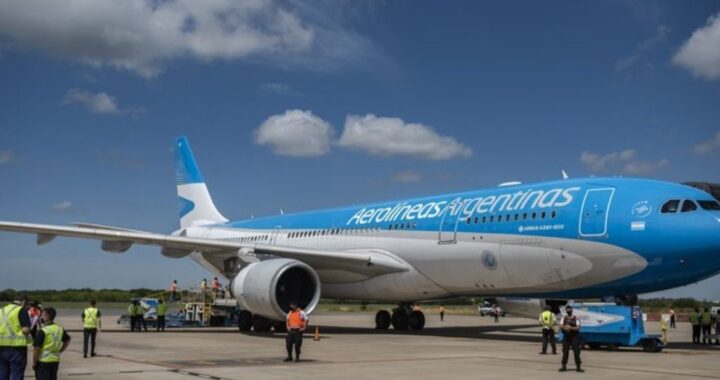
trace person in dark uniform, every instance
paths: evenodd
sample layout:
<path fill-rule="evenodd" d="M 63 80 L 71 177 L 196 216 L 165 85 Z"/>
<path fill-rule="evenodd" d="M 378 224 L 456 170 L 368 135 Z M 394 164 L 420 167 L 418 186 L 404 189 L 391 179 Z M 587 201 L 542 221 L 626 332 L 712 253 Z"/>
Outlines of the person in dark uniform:
<path fill-rule="evenodd" d="M 293 345 L 295 349 L 295 362 L 299 362 L 302 343 L 302 335 L 307 326 L 308 318 L 306 314 L 302 309 L 298 307 L 296 302 L 292 302 L 290 305 L 290 311 L 287 316 L 286 321 L 286 325 L 288 332 L 286 339 L 287 358 L 283 361 L 288 362 L 293 360 L 292 355 Z"/>
<path fill-rule="evenodd" d="M 561 372 L 567 371 L 567 365 L 570 347 L 572 347 L 577 372 L 585 372 L 581 367 L 580 352 L 579 331 L 581 326 L 580 321 L 577 317 L 573 315 L 573 308 L 569 304 L 566 308 L 566 315 L 562 318 L 560 326 L 563 332 L 563 340 L 561 368 L 558 370 Z"/>

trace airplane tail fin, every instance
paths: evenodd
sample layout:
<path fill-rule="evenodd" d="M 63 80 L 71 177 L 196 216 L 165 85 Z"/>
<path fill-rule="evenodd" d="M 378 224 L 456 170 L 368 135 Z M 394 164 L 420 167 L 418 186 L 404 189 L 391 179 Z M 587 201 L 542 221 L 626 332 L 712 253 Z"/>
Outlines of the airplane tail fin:
<path fill-rule="evenodd" d="M 181 136 L 176 140 L 175 151 L 175 158 L 176 178 L 179 207 L 180 227 L 185 228 L 194 225 L 220 223 L 228 221 L 216 208 L 213 202 L 190 147 L 188 140 L 185 136 Z"/>

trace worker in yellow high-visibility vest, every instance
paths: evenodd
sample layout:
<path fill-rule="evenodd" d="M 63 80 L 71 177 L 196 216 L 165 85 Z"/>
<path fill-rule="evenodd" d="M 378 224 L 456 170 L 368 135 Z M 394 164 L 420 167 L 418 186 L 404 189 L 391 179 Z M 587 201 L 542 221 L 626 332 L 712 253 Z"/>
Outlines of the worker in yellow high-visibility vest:
<path fill-rule="evenodd" d="M 556 316 L 552 311 L 550 306 L 545 306 L 545 310 L 539 316 L 538 320 L 542 328 L 542 349 L 540 354 L 547 354 L 547 350 L 548 342 L 550 342 L 552 350 L 552 354 L 557 354 L 556 348 L 555 331 L 555 326 L 557 323 Z"/>
<path fill-rule="evenodd" d="M 28 301 L 27 297 L 23 295 L 18 295 L 13 303 L 6 305 L 0 309 L 0 379 L 22 379 L 27 365 L 27 347 L 30 342 L 29 336 L 31 325 L 31 320 L 25 307 Z"/>
<path fill-rule="evenodd" d="M 88 353 L 88 343 L 90 343 L 90 353 L 91 357 L 96 357 L 95 349 L 97 332 L 101 329 L 101 313 L 96 307 L 96 300 L 90 300 L 90 306 L 84 310 L 82 314 L 83 326 L 83 357 L 87 359 Z"/>
<path fill-rule="evenodd" d="M 34 340 L 33 361 L 33 369 L 35 370 L 36 380 L 57 380 L 60 358 L 60 353 L 64 351 L 69 345 L 71 338 L 62 327 L 54 323 L 57 311 L 53 308 L 46 308 L 42 314 L 46 324 L 37 333 Z"/>
<path fill-rule="evenodd" d="M 165 331 L 165 317 L 167 312 L 168 306 L 164 302 L 162 299 L 160 299 L 157 306 L 156 310 L 157 318 L 157 331 Z"/>

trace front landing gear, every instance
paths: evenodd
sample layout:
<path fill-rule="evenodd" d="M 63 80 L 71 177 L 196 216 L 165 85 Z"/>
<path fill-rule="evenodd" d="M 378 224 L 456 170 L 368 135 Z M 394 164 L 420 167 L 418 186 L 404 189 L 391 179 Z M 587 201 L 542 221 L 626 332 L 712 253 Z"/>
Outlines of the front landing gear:
<path fill-rule="evenodd" d="M 423 329 L 425 325 L 425 317 L 423 312 L 419 310 L 413 310 L 409 304 L 401 304 L 393 310 L 392 314 L 386 310 L 381 310 L 377 312 L 375 319 L 376 329 L 381 330 L 387 330 L 392 325 L 393 329 L 399 331 L 404 331 L 409 329 L 418 331 Z"/>

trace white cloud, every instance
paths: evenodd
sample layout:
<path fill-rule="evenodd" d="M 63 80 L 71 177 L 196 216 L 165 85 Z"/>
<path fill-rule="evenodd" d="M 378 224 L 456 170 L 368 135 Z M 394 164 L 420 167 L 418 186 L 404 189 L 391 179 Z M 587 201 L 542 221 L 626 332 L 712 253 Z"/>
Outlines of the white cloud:
<path fill-rule="evenodd" d="M 9 150 L 0 150 L 0 165 L 8 164 L 9 163 L 14 160 L 15 156 L 13 151 Z"/>
<path fill-rule="evenodd" d="M 661 169 L 670 163 L 665 159 L 660 159 L 662 160 L 652 162 L 648 161 L 632 161 L 625 164 L 621 170 L 625 173 L 635 175 L 641 175 L 653 173 Z"/>
<path fill-rule="evenodd" d="M 52 205 L 52 210 L 56 212 L 62 213 L 67 212 L 71 210 L 73 205 L 71 201 L 66 200 Z"/>
<path fill-rule="evenodd" d="M 372 155 L 385 156 L 393 156 L 402 155 L 434 160 L 441 160 L 472 156 L 472 150 L 451 137 L 441 136 L 428 126 L 416 123 L 405 123 L 401 118 L 378 117 L 372 114 L 363 116 L 349 115 L 346 120 L 344 130 L 337 144 L 343 147 L 365 151 Z"/>
<path fill-rule="evenodd" d="M 693 151 L 697 154 L 707 154 L 712 152 L 716 149 L 720 147 L 720 131 L 714 137 L 708 140 L 703 141 L 696 144 Z"/>
<path fill-rule="evenodd" d="M 701 27 L 693 32 L 690 38 L 684 43 L 676 54 L 672 57 L 672 62 L 677 65 L 685 68 L 691 72 L 694 76 L 710 80 L 720 79 L 720 13 L 710 17 L 705 26 Z"/>
<path fill-rule="evenodd" d="M 657 161 L 642 161 L 637 159 L 637 152 L 633 149 L 627 149 L 622 151 L 603 154 L 594 153 L 587 151 L 581 152 L 580 160 L 587 168 L 596 173 L 619 172 L 632 175 L 649 174 L 657 171 L 668 165 L 669 161 L 665 159 Z"/>
<path fill-rule="evenodd" d="M 76 88 L 72 88 L 66 93 L 63 99 L 63 104 L 72 104 L 74 103 L 81 104 L 87 107 L 91 112 L 99 114 L 118 114 L 121 112 L 118 106 L 116 99 L 104 92 L 94 93 Z"/>
<path fill-rule="evenodd" d="M 393 176 L 393 180 L 397 182 L 417 182 L 421 180 L 422 180 L 422 178 L 421 174 L 415 171 L 411 170 L 407 170 L 397 173 Z"/>
<path fill-rule="evenodd" d="M 164 1 L 150 0 L 64 0 L 5 0 L 0 3 L 0 35 L 8 36 L 15 47 L 37 49 L 62 58 L 78 61 L 97 67 L 108 66 L 118 69 L 129 70 L 147 78 L 155 77 L 161 73 L 166 62 L 173 59 L 189 57 L 204 61 L 245 59 L 268 60 L 280 65 L 300 64 L 312 69 L 323 69 L 333 64 L 343 66 L 371 55 L 372 47 L 366 39 L 340 27 L 323 21 L 322 15 L 307 15 L 295 2 L 281 3 L 271 0 L 211 0 L 207 1 L 185 0 Z"/>
<path fill-rule="evenodd" d="M 283 114 L 271 116 L 260 125 L 255 131 L 255 142 L 260 145 L 270 145 L 275 153 L 281 155 L 301 157 L 316 157 L 324 155 L 330 151 L 333 129 L 329 123 L 314 115 L 309 111 L 303 111 L 297 110 L 288 110 Z"/>

